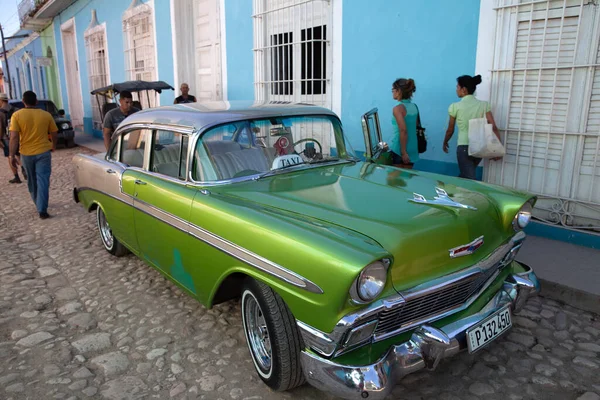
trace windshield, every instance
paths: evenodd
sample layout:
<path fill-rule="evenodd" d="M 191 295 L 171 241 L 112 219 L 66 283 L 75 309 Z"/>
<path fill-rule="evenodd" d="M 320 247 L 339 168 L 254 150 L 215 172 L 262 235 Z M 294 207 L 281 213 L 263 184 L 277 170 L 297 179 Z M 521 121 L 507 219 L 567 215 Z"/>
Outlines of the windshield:
<path fill-rule="evenodd" d="M 193 178 L 198 181 L 216 181 L 277 172 L 302 168 L 309 168 L 318 164 L 352 161 L 356 158 L 350 146 L 346 143 L 338 120 L 328 116 L 301 116 L 297 117 L 284 117 L 239 121 L 215 127 L 203 134 L 196 145 L 193 170 Z"/>
<path fill-rule="evenodd" d="M 37 105 L 34 107 L 40 109 L 47 111 L 53 115 L 56 116 L 58 115 L 58 111 L 55 106 L 54 103 L 45 101 L 38 101 Z M 10 103 L 15 107 L 20 109 L 25 107 L 24 106 L 23 102 L 19 101 L 17 102 Z"/>

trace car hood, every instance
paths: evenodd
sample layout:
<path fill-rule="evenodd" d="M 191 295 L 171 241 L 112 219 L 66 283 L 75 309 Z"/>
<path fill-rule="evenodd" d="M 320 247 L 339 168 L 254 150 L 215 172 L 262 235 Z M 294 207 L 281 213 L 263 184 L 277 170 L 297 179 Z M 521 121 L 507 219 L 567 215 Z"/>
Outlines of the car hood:
<path fill-rule="evenodd" d="M 58 116 L 53 116 L 54 118 L 54 120 L 57 125 L 60 124 L 67 122 L 70 122 L 70 120 L 66 118 Z"/>
<path fill-rule="evenodd" d="M 441 175 L 417 172 L 365 163 L 355 163 L 321 167 L 287 173 L 257 180 L 222 187 L 219 191 L 222 195 L 235 197 L 267 207 L 284 210 L 300 219 L 309 217 L 349 229 L 367 236 L 378 243 L 391 254 L 394 260 L 390 273 L 395 289 L 399 291 L 470 266 L 481 260 L 510 236 L 510 228 L 505 225 L 513 219 L 505 217 L 507 199 L 515 203 L 515 211 L 527 200 L 525 196 L 484 184 Z M 475 210 L 420 204 L 410 201 L 416 192 L 431 201 L 436 195 L 436 188 L 444 189 L 454 201 L 477 208 Z M 450 258 L 449 250 L 470 243 L 483 235 L 485 243 L 471 255 L 457 258 Z M 494 198 L 494 193 L 505 197 L 501 199 Z"/>

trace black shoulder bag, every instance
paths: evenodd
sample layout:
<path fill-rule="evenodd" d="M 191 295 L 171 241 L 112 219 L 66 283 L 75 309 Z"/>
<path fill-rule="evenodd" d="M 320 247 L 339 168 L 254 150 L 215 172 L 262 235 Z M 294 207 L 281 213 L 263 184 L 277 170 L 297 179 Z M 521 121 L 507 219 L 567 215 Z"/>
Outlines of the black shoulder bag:
<path fill-rule="evenodd" d="M 416 132 L 418 144 L 418 153 L 422 153 L 426 152 L 427 146 L 427 141 L 425 135 L 425 128 L 421 126 L 420 113 L 417 105 L 415 103 L 415 107 L 417 108 L 417 123 Z"/>

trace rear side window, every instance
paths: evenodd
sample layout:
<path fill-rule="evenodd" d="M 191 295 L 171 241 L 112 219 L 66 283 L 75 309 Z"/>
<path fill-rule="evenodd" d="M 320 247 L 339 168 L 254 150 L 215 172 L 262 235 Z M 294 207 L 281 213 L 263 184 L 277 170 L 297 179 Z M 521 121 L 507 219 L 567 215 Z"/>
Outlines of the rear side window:
<path fill-rule="evenodd" d="M 186 176 L 187 154 L 189 136 L 177 132 L 161 130 L 154 131 L 154 139 L 151 157 L 150 170 L 154 172 L 174 178 L 185 180 Z"/>
<path fill-rule="evenodd" d="M 144 164 L 144 152 L 149 135 L 149 131 L 145 130 L 133 130 L 122 135 L 121 140 L 121 146 L 120 161 L 129 166 L 142 168 Z"/>

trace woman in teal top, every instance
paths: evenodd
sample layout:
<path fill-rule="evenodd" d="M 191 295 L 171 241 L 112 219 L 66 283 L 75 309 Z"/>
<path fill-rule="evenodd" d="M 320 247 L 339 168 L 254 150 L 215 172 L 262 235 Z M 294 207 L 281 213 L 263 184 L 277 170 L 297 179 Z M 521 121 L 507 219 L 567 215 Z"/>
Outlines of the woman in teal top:
<path fill-rule="evenodd" d="M 399 102 L 393 109 L 392 125 L 394 130 L 394 135 L 390 145 L 390 152 L 392 156 L 392 161 L 394 166 L 403 168 L 412 169 L 415 162 L 419 160 L 418 144 L 416 131 L 417 125 L 418 107 L 411 102 L 412 95 L 417 90 L 413 79 L 403 79 L 398 79 L 393 83 L 392 90 L 393 98 Z"/>

